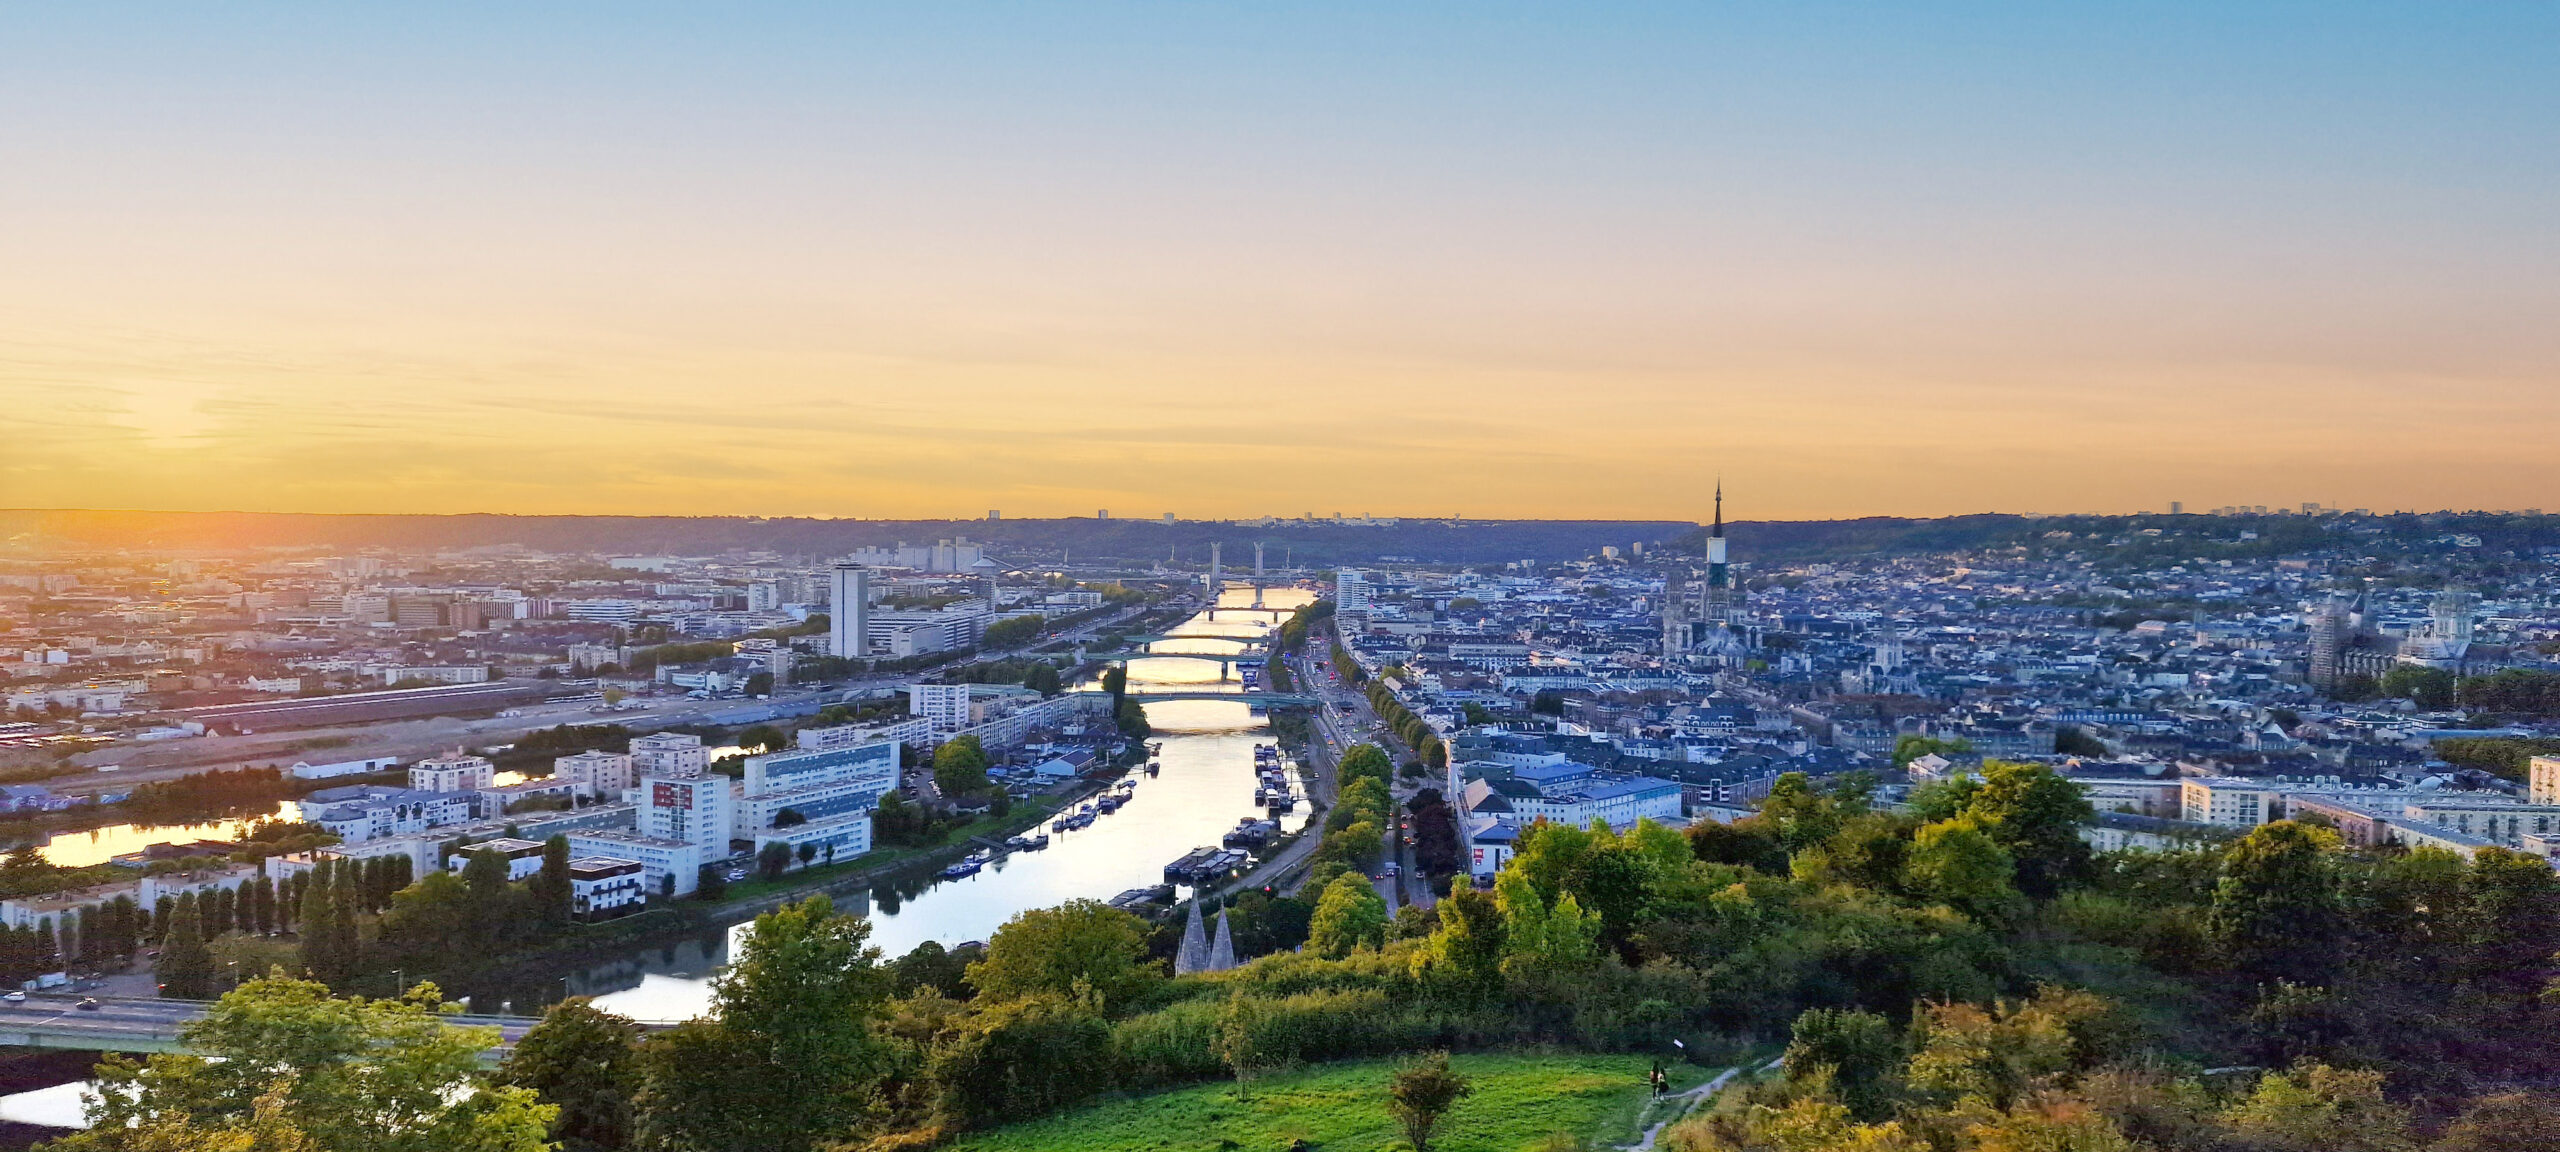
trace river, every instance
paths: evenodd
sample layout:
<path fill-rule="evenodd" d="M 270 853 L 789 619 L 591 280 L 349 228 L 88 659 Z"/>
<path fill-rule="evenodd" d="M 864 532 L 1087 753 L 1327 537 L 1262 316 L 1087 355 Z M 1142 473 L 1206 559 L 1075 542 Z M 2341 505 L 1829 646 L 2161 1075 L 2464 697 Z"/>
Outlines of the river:
<path fill-rule="evenodd" d="M 987 938 L 1013 914 L 1078 898 L 1107 899 L 1127 889 L 1160 883 L 1163 866 L 1194 846 L 1214 845 L 1241 817 L 1263 815 L 1254 804 L 1253 746 L 1270 740 L 1268 725 L 1241 701 L 1171 700 L 1144 704 L 1161 749 L 1159 776 L 1140 776 L 1129 804 L 1084 830 L 1053 834 L 1050 849 L 1004 856 L 975 876 L 952 880 L 929 878 L 906 891 L 850 892 L 838 905 L 869 918 L 873 942 L 891 959 L 930 939 L 948 946 Z M 530 1012 L 561 995 L 588 995 L 606 1009 L 648 1022 L 676 1022 L 705 1013 L 711 1002 L 710 978 L 725 962 L 743 924 L 688 940 L 652 944 L 617 959 L 553 973 L 505 991 L 483 991 L 474 1008 Z M 58 835 L 45 853 L 60 864 L 89 863 L 160 841 L 197 838 L 228 839 L 240 821 L 174 827 L 120 826 Z M 1254 590 L 1230 587 L 1215 610 L 1200 612 L 1172 630 L 1174 635 L 1262 640 L 1284 615 L 1253 610 Z M 1131 661 L 1131 689 L 1241 691 L 1241 684 L 1214 662 L 1172 658 Z M 83 1081 L 0 1096 L 0 1119 L 51 1126 L 78 1126 Z M 1237 646 L 1215 639 L 1168 639 L 1151 644 L 1150 651 L 1224 653 Z M 1274 587 L 1264 592 L 1261 606 L 1286 612 L 1315 599 L 1313 592 Z M 1303 802 L 1282 824 L 1294 831 L 1310 818 Z"/>
<path fill-rule="evenodd" d="M 1162 743 L 1160 775 L 1137 775 L 1134 797 L 1126 806 L 1080 831 L 1055 833 L 1047 850 L 1005 855 L 977 875 L 951 880 L 928 878 L 903 891 L 851 892 L 837 902 L 869 918 L 874 943 L 891 959 L 930 939 L 946 946 L 985 939 L 1014 914 L 1079 898 L 1108 899 L 1124 890 L 1161 883 L 1163 866 L 1193 847 L 1214 844 L 1243 817 L 1263 815 L 1254 804 L 1253 747 L 1270 739 L 1268 724 L 1240 701 L 1170 700 L 1144 704 L 1156 740 Z M 616 960 L 552 974 L 544 987 L 509 989 L 506 1003 L 474 1006 L 521 1010 L 564 994 L 593 996 L 599 1006 L 646 1022 L 672 1022 L 702 1014 L 710 1004 L 709 976 L 724 964 L 740 926 L 691 940 L 653 945 Z M 1200 612 L 1171 630 L 1171 635 L 1261 640 L 1292 610 L 1316 598 L 1306 589 L 1270 588 L 1262 594 L 1262 611 L 1253 611 L 1254 589 L 1227 588 L 1215 610 Z M 1131 661 L 1131 690 L 1243 690 L 1216 662 L 1172 658 Z M 1214 639 L 1167 639 L 1149 646 L 1155 652 L 1231 653 L 1237 645 Z M 1292 831 L 1310 816 L 1303 803 L 1282 821 Z"/>

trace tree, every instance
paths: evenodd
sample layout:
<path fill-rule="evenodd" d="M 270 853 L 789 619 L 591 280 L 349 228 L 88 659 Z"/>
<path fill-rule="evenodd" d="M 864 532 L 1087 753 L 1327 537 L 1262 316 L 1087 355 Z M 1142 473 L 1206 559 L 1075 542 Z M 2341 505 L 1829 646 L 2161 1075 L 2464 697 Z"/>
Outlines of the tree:
<path fill-rule="evenodd" d="M 1391 1074 L 1388 1089 L 1388 1111 L 1404 1130 L 1413 1152 L 1428 1152 L 1430 1135 L 1453 1106 L 1473 1091 L 1466 1078 L 1451 1069 L 1447 1052 L 1436 1052 L 1419 1061 L 1400 1067 Z"/>
<path fill-rule="evenodd" d="M 2205 925 L 2223 958 L 2242 974 L 2261 981 L 2288 980 L 2319 984 L 2335 962 L 2335 944 L 2343 928 L 2332 856 L 2336 834 L 2289 820 L 2260 825 L 2226 852 Z"/>
<path fill-rule="evenodd" d="M 1815 1008 L 1799 1014 L 1792 1026 L 1792 1040 L 1785 1053 L 1785 1064 L 1791 1079 L 1800 1079 L 1825 1069 L 1842 1102 L 1857 1119 L 1870 1122 L 1888 1117 L 1892 1110 L 1895 1079 L 1905 1059 L 1902 1037 L 1890 1021 L 1877 1014 L 1860 1010 Z"/>
<path fill-rule="evenodd" d="M 2017 888 L 2033 899 L 2050 900 L 2067 886 L 2086 882 L 2094 873 L 2093 853 L 2079 829 L 2095 815 L 2078 785 L 2041 765 L 1986 761 L 1981 787 L 1973 792 L 1963 811 L 2014 860 Z"/>
<path fill-rule="evenodd" d="M 1440 924 L 1431 936 L 1427 950 L 1416 957 L 1416 967 L 1442 976 L 1467 989 L 1487 993 L 1499 986 L 1506 925 L 1493 897 L 1469 887 L 1457 890 L 1436 905 Z"/>
<path fill-rule="evenodd" d="M 693 896 L 698 902 L 713 903 L 725 899 L 727 878 L 726 866 L 721 864 L 704 864 L 698 870 L 697 887 Z"/>
<path fill-rule="evenodd" d="M 1905 768 L 1914 760 L 1929 755 L 1967 755 L 1975 751 L 1971 742 L 1960 738 L 1946 739 L 1910 734 L 1897 738 L 1891 757 L 1892 764 L 1897 770 Z"/>
<path fill-rule="evenodd" d="M 738 732 L 737 741 L 740 746 L 762 752 L 776 752 L 789 748 L 791 744 L 790 738 L 778 728 L 769 724 L 754 724 Z M 768 679 L 766 692 L 770 691 L 770 683 Z M 756 690 L 749 688 L 751 694 Z"/>
<path fill-rule="evenodd" d="M 1053 908 L 1025 910 L 1006 922 L 990 939 L 984 959 L 968 966 L 967 979 L 982 998 L 1002 1000 L 1045 995 L 1071 1000 L 1088 990 L 1106 1006 L 1127 1003 L 1160 977 L 1146 959 L 1148 928 L 1139 918 L 1092 900 L 1072 900 Z"/>
<path fill-rule="evenodd" d="M 2433 1147 L 2433 1152 L 2543 1152 L 2560 1147 L 2560 1097 L 2537 1093 L 2511 1092 L 2475 1098 L 2457 1120 L 2446 1128 Z"/>
<path fill-rule="evenodd" d="M 759 915 L 741 941 L 739 959 L 714 982 L 715 1021 L 697 1021 L 651 1038 L 642 1051 L 642 1088 L 636 1100 L 642 1145 L 685 1152 L 737 1149 L 797 1152 L 844 1133 L 860 1113 L 881 1058 L 870 1025 L 886 998 L 889 983 L 865 920 L 837 913 L 823 894 Z"/>
<path fill-rule="evenodd" d="M 1969 816 L 1924 825 L 1917 830 L 1905 867 L 1905 883 L 1913 892 L 1963 912 L 1977 920 L 1996 924 L 2004 920 L 2017 893 L 2012 885 L 2013 865 L 2009 855 Z"/>
<path fill-rule="evenodd" d="M 499 1042 L 498 1029 L 456 1027 L 439 1020 L 439 997 L 433 985 L 422 985 L 401 998 L 360 1002 L 332 997 L 324 985 L 275 975 L 246 982 L 180 1029 L 186 1053 L 154 1055 L 146 1065 L 111 1056 L 99 1066 L 100 1089 L 87 1107 L 88 1130 L 63 1139 L 59 1148 L 128 1152 L 149 1147 L 137 1137 L 182 1116 L 184 1126 L 217 1132 L 261 1124 L 306 1135 L 309 1147 L 338 1152 L 534 1152 L 547 1147 L 545 1132 L 556 1112 L 525 1088 L 482 1082 L 480 1057 Z"/>
<path fill-rule="evenodd" d="M 791 846 L 783 841 L 776 840 L 768 842 L 758 850 L 757 863 L 760 874 L 768 881 L 778 880 L 789 870 L 792 860 Z"/>
<path fill-rule="evenodd" d="M 168 998 L 198 1000 L 212 998 L 214 960 L 200 930 L 199 903 L 194 892 L 180 895 L 155 971 L 161 995 Z"/>
<path fill-rule="evenodd" d="M 2408 1136 L 2409 1116 L 2384 1098 L 2381 1072 L 2340 1069 L 2312 1062 L 2263 1077 L 2251 1095 L 2233 1108 L 2226 1119 L 2243 1135 L 2261 1145 L 2291 1152 L 2403 1152 L 2413 1146 Z"/>
<path fill-rule="evenodd" d="M 542 866 L 526 883 L 538 915 L 546 924 L 559 925 L 568 923 L 572 915 L 574 887 L 570 873 L 571 850 L 566 835 L 554 835 L 545 841 Z"/>
<path fill-rule="evenodd" d="M 967 797 L 985 792 L 990 787 L 987 772 L 990 762 L 977 736 L 964 734 L 954 738 L 935 750 L 933 761 L 933 777 L 936 787 L 947 797 Z"/>
<path fill-rule="evenodd" d="M 1213 1052 L 1230 1070 L 1236 1081 L 1235 1092 L 1238 1101 L 1248 1100 L 1250 1080 L 1268 1058 L 1260 1039 L 1271 1015 L 1267 1003 L 1238 991 L 1230 994 L 1222 1007 L 1211 1042 Z"/>
<path fill-rule="evenodd" d="M 908 996 L 921 989 L 931 989 L 952 1000 L 966 999 L 971 993 L 967 978 L 970 951 L 954 952 L 946 949 L 937 941 L 927 940 L 888 965 L 894 993 L 899 996 Z"/>
<path fill-rule="evenodd" d="M 2402 664 L 2393 666 L 2379 681 L 2379 690 L 2384 696 L 2410 699 L 2418 708 L 2429 711 L 2442 711 L 2454 707 L 2457 693 L 2457 677 L 2449 670 Z"/>
<path fill-rule="evenodd" d="M 1367 877 L 1353 871 L 1338 876 L 1324 890 L 1317 904 L 1311 921 L 1308 947 L 1317 954 L 1331 958 L 1341 958 L 1360 948 L 1378 948 L 1384 946 L 1388 917 L 1384 900 Z"/>
<path fill-rule="evenodd" d="M 558 1109 L 546 1135 L 561 1144 L 562 1152 L 615 1152 L 628 1146 L 634 1132 L 630 1089 L 637 1077 L 637 1048 L 642 1031 L 630 1020 L 594 1007 L 587 998 L 577 997 L 554 1004 L 508 1053 L 494 1078 L 496 1083 L 529 1090 L 539 1102 Z"/>

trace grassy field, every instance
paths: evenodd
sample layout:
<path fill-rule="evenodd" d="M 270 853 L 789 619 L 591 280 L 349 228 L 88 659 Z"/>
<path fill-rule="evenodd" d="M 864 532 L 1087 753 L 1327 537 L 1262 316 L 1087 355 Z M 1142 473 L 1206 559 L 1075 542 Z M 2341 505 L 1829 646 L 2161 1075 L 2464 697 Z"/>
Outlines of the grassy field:
<path fill-rule="evenodd" d="M 1404 1146 L 1403 1135 L 1383 1107 L 1391 1061 L 1368 1061 L 1324 1065 L 1258 1079 L 1247 1103 L 1235 1101 L 1231 1083 L 1202 1085 L 1107 1104 L 963 1137 L 955 1147 L 968 1152 L 1280 1152 L 1302 1138 L 1322 1152 L 1371 1152 Z M 1537 1147 L 1560 1131 L 1600 1148 L 1633 1142 L 1648 1095 L 1643 1081 L 1650 1063 L 1642 1058 L 1563 1055 L 1480 1055 L 1454 1057 L 1452 1066 L 1470 1078 L 1475 1092 L 1457 1105 L 1432 1139 L 1433 1152 L 1513 1152 Z M 1708 1078 L 1707 1070 L 1681 1065 L 1673 1070 L 1674 1087 L 1686 1088 Z"/>

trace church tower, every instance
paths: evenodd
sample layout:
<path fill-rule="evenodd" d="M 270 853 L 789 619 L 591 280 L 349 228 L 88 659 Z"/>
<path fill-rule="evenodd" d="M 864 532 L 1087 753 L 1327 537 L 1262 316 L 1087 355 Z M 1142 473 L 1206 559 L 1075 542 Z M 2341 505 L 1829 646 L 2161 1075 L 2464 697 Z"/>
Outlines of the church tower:
<path fill-rule="evenodd" d="M 1708 555 L 1705 624 L 1712 628 L 1719 628 L 1732 623 L 1734 615 L 1733 597 L 1721 511 L 1721 485 L 1719 480 L 1715 492 L 1713 521 L 1707 543 Z"/>

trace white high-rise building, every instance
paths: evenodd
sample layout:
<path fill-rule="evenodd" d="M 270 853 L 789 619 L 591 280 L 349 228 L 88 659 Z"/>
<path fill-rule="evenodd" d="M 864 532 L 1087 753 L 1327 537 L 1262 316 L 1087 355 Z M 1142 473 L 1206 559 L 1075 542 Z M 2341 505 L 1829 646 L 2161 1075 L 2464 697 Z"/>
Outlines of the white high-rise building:
<path fill-rule="evenodd" d="M 640 806 L 638 810 L 638 832 L 648 838 L 696 845 L 705 860 L 727 858 L 732 827 L 732 781 L 725 775 L 703 772 L 666 772 L 644 771 L 639 774 Z"/>
<path fill-rule="evenodd" d="M 917 683 L 909 686 L 911 715 L 929 723 L 934 731 L 944 733 L 957 732 L 971 725 L 971 686 L 967 684 L 933 684 Z"/>
<path fill-rule="evenodd" d="M 830 654 L 841 657 L 861 659 L 869 653 L 869 570 L 861 565 L 846 563 L 834 567 L 830 613 Z"/>
<path fill-rule="evenodd" d="M 1360 571 L 1345 568 L 1337 571 L 1335 592 L 1337 613 L 1355 612 L 1366 613 L 1371 607 L 1367 581 Z"/>
<path fill-rule="evenodd" d="M 778 610 L 782 602 L 779 585 L 771 581 L 758 581 L 749 584 L 746 589 L 746 610 L 753 612 Z"/>

